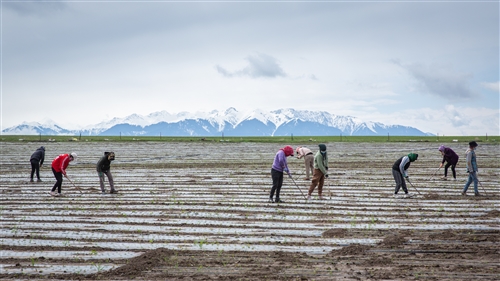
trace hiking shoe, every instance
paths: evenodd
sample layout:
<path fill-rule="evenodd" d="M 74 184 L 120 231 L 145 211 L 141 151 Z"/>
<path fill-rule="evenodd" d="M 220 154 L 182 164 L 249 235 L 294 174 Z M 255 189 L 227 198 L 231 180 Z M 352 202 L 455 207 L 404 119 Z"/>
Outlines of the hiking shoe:
<path fill-rule="evenodd" d="M 447 180 L 447 177 L 442 177 L 441 180 Z"/>
<path fill-rule="evenodd" d="M 274 202 L 273 198 L 269 198 L 269 202 L 268 200 L 269 203 L 274 203 Z"/>
<path fill-rule="evenodd" d="M 319 196 L 319 200 L 325 200 L 327 199 L 322 196 Z"/>
<path fill-rule="evenodd" d="M 404 198 L 410 198 L 414 196 L 414 195 L 410 193 L 406 193 L 404 196 Z"/>
<path fill-rule="evenodd" d="M 33 183 L 35 181 L 32 179 L 30 179 L 30 183 Z"/>
<path fill-rule="evenodd" d="M 309 194 L 307 197 L 307 200 L 311 200 L 312 198 L 311 194 L 310 196 Z"/>
<path fill-rule="evenodd" d="M 113 189 L 113 190 L 110 191 L 110 194 L 114 194 L 118 193 L 118 191 Z"/>
<path fill-rule="evenodd" d="M 399 198 L 399 195 L 398 194 L 394 194 L 393 197 L 395 198 Z"/>
<path fill-rule="evenodd" d="M 280 199 L 276 199 L 275 202 L 276 203 L 286 203 Z"/>
<path fill-rule="evenodd" d="M 466 196 L 466 192 L 462 192 L 461 194 L 462 196 Z"/>
<path fill-rule="evenodd" d="M 51 190 L 50 195 L 56 197 L 60 197 L 61 195 L 62 194 L 58 193 L 52 191 Z"/>
<path fill-rule="evenodd" d="M 37 182 L 42 182 L 42 180 L 41 179 L 37 179 Z"/>
<path fill-rule="evenodd" d="M 474 196 L 480 196 L 480 194 L 479 193 L 475 193 Z"/>

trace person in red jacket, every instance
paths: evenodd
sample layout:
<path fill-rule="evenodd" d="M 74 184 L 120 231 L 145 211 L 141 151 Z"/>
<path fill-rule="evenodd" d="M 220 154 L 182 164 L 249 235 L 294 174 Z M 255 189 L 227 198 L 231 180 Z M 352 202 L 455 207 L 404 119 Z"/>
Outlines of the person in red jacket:
<path fill-rule="evenodd" d="M 53 187 L 50 193 L 53 196 L 57 197 L 61 196 L 61 190 L 63 178 L 63 174 L 65 178 L 66 176 L 66 169 L 68 166 L 69 162 L 76 160 L 77 156 L 77 154 L 73 152 L 74 153 L 68 154 L 61 154 L 55 158 L 52 162 L 52 171 L 56 180 L 56 182 Z M 56 188 L 59 189 L 57 193 L 55 192 Z"/>

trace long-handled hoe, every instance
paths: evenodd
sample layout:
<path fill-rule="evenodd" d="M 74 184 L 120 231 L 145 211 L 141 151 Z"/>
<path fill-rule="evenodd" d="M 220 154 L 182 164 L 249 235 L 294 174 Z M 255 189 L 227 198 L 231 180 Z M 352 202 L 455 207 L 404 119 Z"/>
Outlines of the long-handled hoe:
<path fill-rule="evenodd" d="M 298 190 L 299 188 L 299 190 L 303 196 L 306 201 L 307 199 L 307 198 L 299 187 L 296 183 L 292 177 L 291 175 L 290 178 L 293 182 L 297 188 Z"/>
<path fill-rule="evenodd" d="M 437 173 L 441 168 L 440 166 L 431 176 L 428 180 L 431 180 Z"/>
<path fill-rule="evenodd" d="M 411 183 L 409 179 L 406 179 L 415 190 L 416 190 L 419 195 L 421 195 L 421 194 L 415 186 Z"/>
<path fill-rule="evenodd" d="M 482 184 L 477 177 L 478 176 L 474 176 L 473 174 L 473 178 L 477 180 L 483 190 L 483 191 L 485 194 L 486 195 L 487 195 L 485 189 Z"/>
<path fill-rule="evenodd" d="M 76 189 L 80 191 L 80 193 L 83 193 L 81 189 L 76 186 L 69 178 L 69 177 L 66 176 L 66 178 L 75 188 Z"/>

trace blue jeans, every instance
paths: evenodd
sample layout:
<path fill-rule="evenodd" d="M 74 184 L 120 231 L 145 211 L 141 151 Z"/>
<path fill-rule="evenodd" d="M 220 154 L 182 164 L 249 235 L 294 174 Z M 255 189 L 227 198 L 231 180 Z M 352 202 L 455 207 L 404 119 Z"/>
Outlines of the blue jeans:
<path fill-rule="evenodd" d="M 476 172 L 471 172 L 473 173 L 469 173 L 468 180 L 465 185 L 463 191 L 463 193 L 467 192 L 468 188 L 473 181 L 474 183 L 474 191 L 477 195 L 478 191 L 478 181 L 477 177 Z"/>

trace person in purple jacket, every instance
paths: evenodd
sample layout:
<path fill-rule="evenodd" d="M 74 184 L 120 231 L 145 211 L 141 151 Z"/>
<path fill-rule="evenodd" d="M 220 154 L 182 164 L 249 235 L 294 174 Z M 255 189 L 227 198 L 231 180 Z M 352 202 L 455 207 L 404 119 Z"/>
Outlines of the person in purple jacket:
<path fill-rule="evenodd" d="M 273 182 L 272 188 L 270 194 L 269 202 L 273 203 L 284 203 L 284 201 L 280 200 L 280 192 L 283 182 L 283 174 L 286 173 L 291 178 L 291 173 L 288 167 L 287 162 L 287 156 L 293 156 L 294 152 L 293 148 L 288 145 L 278 151 L 275 156 L 271 171 L 271 175 Z M 273 199 L 275 192 L 276 196 L 274 202 Z"/>
<path fill-rule="evenodd" d="M 443 157 L 442 162 L 439 167 L 439 168 L 443 167 L 443 165 L 446 161 L 446 164 L 444 170 L 444 177 L 442 177 L 443 180 L 447 180 L 447 172 L 449 167 L 451 166 L 451 170 L 453 175 L 454 180 L 456 180 L 456 173 L 455 168 L 458 162 L 459 158 L 459 156 L 450 148 L 443 145 L 441 145 L 438 149 L 441 153 Z"/>

